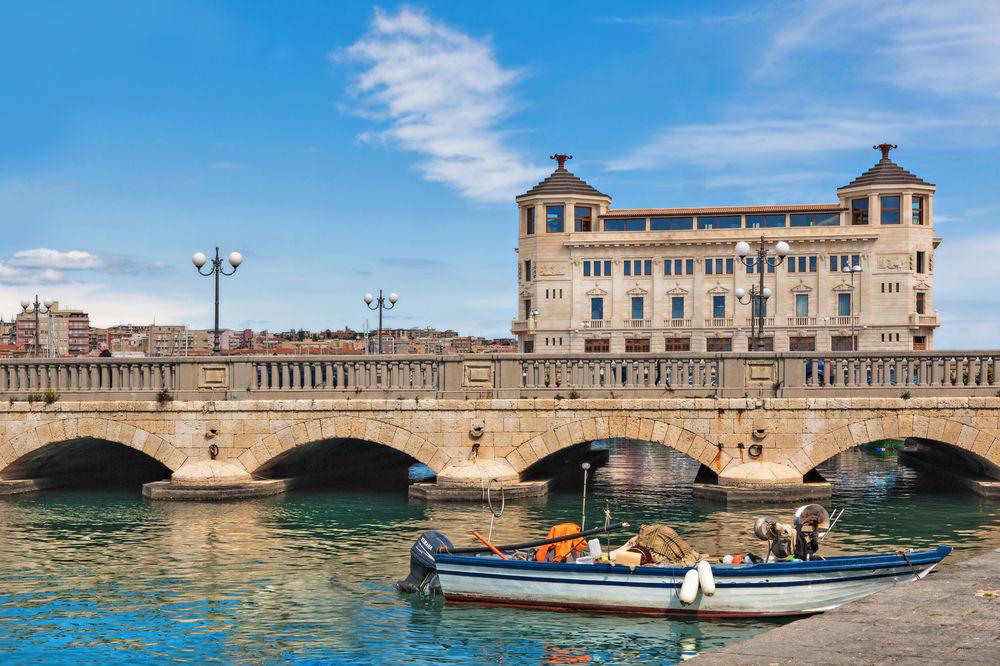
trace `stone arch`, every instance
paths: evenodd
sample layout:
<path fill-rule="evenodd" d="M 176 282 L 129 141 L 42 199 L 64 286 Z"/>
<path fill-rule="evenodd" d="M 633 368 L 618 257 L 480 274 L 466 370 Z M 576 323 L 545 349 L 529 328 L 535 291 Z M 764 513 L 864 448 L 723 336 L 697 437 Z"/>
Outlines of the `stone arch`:
<path fill-rule="evenodd" d="M 103 440 L 120 444 L 140 452 L 161 463 L 171 471 L 175 471 L 187 461 L 188 456 L 160 435 L 156 435 L 126 422 L 97 417 L 84 417 L 68 416 L 64 418 L 55 418 L 41 424 L 32 426 L 0 441 L 0 475 L 17 460 L 34 451 L 48 445 L 89 438 Z"/>
<path fill-rule="evenodd" d="M 899 439 L 916 438 L 940 442 L 968 452 L 992 465 L 1000 467 L 1000 439 L 988 432 L 970 424 L 948 418 L 901 412 L 863 419 L 820 434 L 789 462 L 804 474 L 839 453 L 880 439 Z"/>
<path fill-rule="evenodd" d="M 237 459 L 249 473 L 253 473 L 287 451 L 307 444 L 329 439 L 350 439 L 366 441 L 388 447 L 403 453 L 426 465 L 437 474 L 448 464 L 448 457 L 443 450 L 422 437 L 404 428 L 374 419 L 350 416 L 335 416 L 303 420 L 261 437 Z"/>
<path fill-rule="evenodd" d="M 561 450 L 590 441 L 602 439 L 627 439 L 647 441 L 660 444 L 685 454 L 717 473 L 721 472 L 733 460 L 731 456 L 707 440 L 704 436 L 666 421 L 645 417 L 619 414 L 615 415 L 590 417 L 562 424 L 530 438 L 514 448 L 505 458 L 518 473 L 522 473 L 530 467 L 544 458 Z"/>

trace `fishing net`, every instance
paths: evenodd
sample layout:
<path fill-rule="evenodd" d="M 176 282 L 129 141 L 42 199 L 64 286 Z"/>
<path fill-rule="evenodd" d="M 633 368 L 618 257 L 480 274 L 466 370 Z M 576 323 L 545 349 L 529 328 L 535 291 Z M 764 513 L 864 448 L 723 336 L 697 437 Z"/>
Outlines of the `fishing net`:
<path fill-rule="evenodd" d="M 645 561 L 647 552 L 653 564 L 669 563 L 687 566 L 692 566 L 706 557 L 695 550 L 669 526 L 664 524 L 650 524 L 640 526 L 639 534 L 631 539 L 625 544 L 626 548 L 636 550 L 643 553 Z"/>

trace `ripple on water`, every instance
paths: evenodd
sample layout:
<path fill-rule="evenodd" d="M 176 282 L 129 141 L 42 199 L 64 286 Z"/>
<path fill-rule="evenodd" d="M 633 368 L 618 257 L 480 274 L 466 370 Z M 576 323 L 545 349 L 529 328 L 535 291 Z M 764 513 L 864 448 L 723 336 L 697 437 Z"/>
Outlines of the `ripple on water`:
<path fill-rule="evenodd" d="M 460 543 L 470 543 L 470 529 L 489 530 L 490 514 L 479 505 L 425 504 L 408 500 L 402 493 L 304 492 L 254 501 L 222 504 L 150 503 L 129 492 L 55 491 L 2 499 L 0 513 L 0 652 L 6 661 L 54 660 L 121 662 L 170 659 L 199 662 L 304 660 L 361 663 L 465 664 L 472 663 L 670 663 L 763 631 L 776 622 L 755 621 L 703 622 L 466 606 L 444 606 L 440 599 L 398 596 L 391 585 L 408 570 L 408 548 L 422 529 L 442 529 Z M 824 550 L 831 553 L 955 543 L 955 559 L 1000 543 L 1000 516 L 994 504 L 884 459 L 853 451 L 829 461 L 820 471 L 836 485 L 832 505 L 848 509 Z M 588 503 L 590 522 L 601 519 L 605 500 L 611 501 L 614 520 L 672 523 L 700 551 L 717 554 L 762 548 L 748 531 L 755 515 L 790 516 L 791 507 L 733 508 L 692 499 L 690 487 L 697 465 L 683 456 L 654 445 L 614 441 L 609 463 L 595 472 Z M 555 522 L 580 519 L 579 492 L 557 492 L 544 500 L 509 504 L 494 528 L 495 540 L 511 542 L 543 534 Z"/>

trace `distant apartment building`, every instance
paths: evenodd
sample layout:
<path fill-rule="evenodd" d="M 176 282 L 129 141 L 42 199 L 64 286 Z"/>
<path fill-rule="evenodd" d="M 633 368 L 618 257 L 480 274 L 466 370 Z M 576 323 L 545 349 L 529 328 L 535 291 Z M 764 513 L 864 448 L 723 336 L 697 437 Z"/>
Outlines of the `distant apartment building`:
<path fill-rule="evenodd" d="M 934 252 L 940 243 L 933 226 L 934 185 L 901 168 L 889 158 L 890 144 L 881 144 L 882 158 L 871 168 L 836 191 L 837 200 L 827 203 L 624 209 L 611 208 L 612 199 L 565 169 L 566 155 L 557 155 L 558 169 L 518 198 L 518 278 L 519 312 L 511 326 L 522 351 L 543 353 L 696 351 L 713 352 L 760 350 L 787 351 L 931 349 L 939 318 L 933 307 Z M 739 240 L 772 248 L 781 240 L 791 245 L 787 258 L 744 266 L 734 251 Z M 737 296 L 737 289 L 758 285 L 761 273 L 771 296 L 760 310 Z M 756 317 L 764 317 L 765 335 L 761 344 L 751 332 Z"/>
<path fill-rule="evenodd" d="M 34 356 L 80 356 L 88 354 L 90 350 L 90 332 L 89 315 L 85 311 L 60 308 L 59 302 L 55 300 L 45 313 L 36 314 L 32 311 L 19 313 L 15 321 L 15 344 L 23 346 Z M 38 334 L 36 348 L 36 325 Z"/>

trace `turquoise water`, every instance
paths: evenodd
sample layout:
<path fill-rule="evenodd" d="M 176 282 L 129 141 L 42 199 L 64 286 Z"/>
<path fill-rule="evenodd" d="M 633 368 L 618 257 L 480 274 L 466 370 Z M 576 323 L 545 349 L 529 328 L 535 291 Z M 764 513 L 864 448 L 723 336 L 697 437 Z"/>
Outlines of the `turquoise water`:
<path fill-rule="evenodd" d="M 225 504 L 157 503 L 142 500 L 134 491 L 67 490 L 0 498 L 0 662 L 70 662 L 132 663 L 169 660 L 196 662 L 275 662 L 298 661 L 374 664 L 670 663 L 760 632 L 775 624 L 757 621 L 704 622 L 445 605 L 438 599 L 398 596 L 392 584 L 408 570 L 408 548 L 422 529 L 442 529 L 460 543 L 471 543 L 471 529 L 489 530 L 489 514 L 478 505 L 429 505 L 407 500 L 403 492 L 297 492 L 281 497 Z M 853 451 L 831 461 L 821 470 L 837 489 L 831 505 L 848 509 L 823 550 L 828 553 L 955 544 L 955 560 L 1000 544 L 1000 508 L 947 483 L 935 483 L 894 461 Z M 749 532 L 754 515 L 790 516 L 790 506 L 735 510 L 692 499 L 688 487 L 696 469 L 689 459 L 655 445 L 613 442 L 609 464 L 595 472 L 587 521 L 601 521 L 605 498 L 612 501 L 613 520 L 669 522 L 700 551 L 714 554 L 762 548 Z M 495 541 L 508 542 L 544 534 L 552 523 L 580 518 L 580 493 L 571 490 L 529 503 L 509 504 L 493 530 Z"/>

